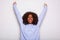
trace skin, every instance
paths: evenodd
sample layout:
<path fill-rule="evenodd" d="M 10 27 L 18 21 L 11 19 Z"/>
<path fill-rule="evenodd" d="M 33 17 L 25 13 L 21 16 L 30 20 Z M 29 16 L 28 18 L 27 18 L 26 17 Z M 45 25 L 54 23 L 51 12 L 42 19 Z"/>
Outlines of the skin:
<path fill-rule="evenodd" d="M 30 25 L 33 21 L 33 17 L 32 14 L 30 14 L 27 19 L 27 20 Z M 45 4 L 44 2 L 44 6 L 47 6 L 46 2 Z M 13 2 L 13 5 L 17 3 L 15 2 Z"/>
<path fill-rule="evenodd" d="M 44 3 L 44 6 L 47 6 L 47 3 Z M 13 5 L 17 3 L 15 2 L 13 2 Z"/>
<path fill-rule="evenodd" d="M 32 14 L 30 14 L 27 19 L 27 20 L 30 25 L 33 21 L 33 17 Z"/>

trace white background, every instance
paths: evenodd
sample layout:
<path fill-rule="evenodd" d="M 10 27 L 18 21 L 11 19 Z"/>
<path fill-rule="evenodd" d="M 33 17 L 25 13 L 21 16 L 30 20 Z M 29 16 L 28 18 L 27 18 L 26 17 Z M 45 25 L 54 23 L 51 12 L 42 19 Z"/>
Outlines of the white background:
<path fill-rule="evenodd" d="M 20 12 L 21 16 L 22 15 L 27 11 L 32 11 L 38 14 L 39 16 L 41 12 L 43 7 L 44 2 L 46 2 L 48 5 L 48 10 L 43 22 L 40 28 L 40 39 L 43 40 L 60 40 L 60 0 L 4 0 L 0 0 L 0 40 L 19 40 L 20 32 L 20 28 L 15 15 L 13 11 L 13 5 L 12 5 L 14 1 L 18 2 L 17 3 L 17 7 Z"/>

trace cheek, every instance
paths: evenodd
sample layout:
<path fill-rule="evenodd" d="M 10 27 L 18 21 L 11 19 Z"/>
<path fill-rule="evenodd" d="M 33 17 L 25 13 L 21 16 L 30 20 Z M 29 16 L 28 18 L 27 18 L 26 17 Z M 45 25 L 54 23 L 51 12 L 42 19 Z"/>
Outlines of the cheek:
<path fill-rule="evenodd" d="M 33 21 L 33 18 L 30 19 Z"/>
<path fill-rule="evenodd" d="M 33 18 L 28 18 L 28 21 L 33 21 Z"/>

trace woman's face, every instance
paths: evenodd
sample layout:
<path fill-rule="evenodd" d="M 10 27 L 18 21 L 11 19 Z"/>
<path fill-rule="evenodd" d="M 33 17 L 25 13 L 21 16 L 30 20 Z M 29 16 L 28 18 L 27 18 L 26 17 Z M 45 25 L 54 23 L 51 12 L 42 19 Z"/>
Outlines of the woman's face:
<path fill-rule="evenodd" d="M 33 17 L 30 13 L 27 19 L 27 20 L 30 25 L 33 21 Z"/>

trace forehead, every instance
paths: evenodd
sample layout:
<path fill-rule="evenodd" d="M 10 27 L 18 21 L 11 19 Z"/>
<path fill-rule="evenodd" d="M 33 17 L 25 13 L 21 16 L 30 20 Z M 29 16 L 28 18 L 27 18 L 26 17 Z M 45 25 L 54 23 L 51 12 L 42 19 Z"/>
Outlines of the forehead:
<path fill-rule="evenodd" d="M 32 16 L 32 14 L 27 15 L 30 16 Z"/>

